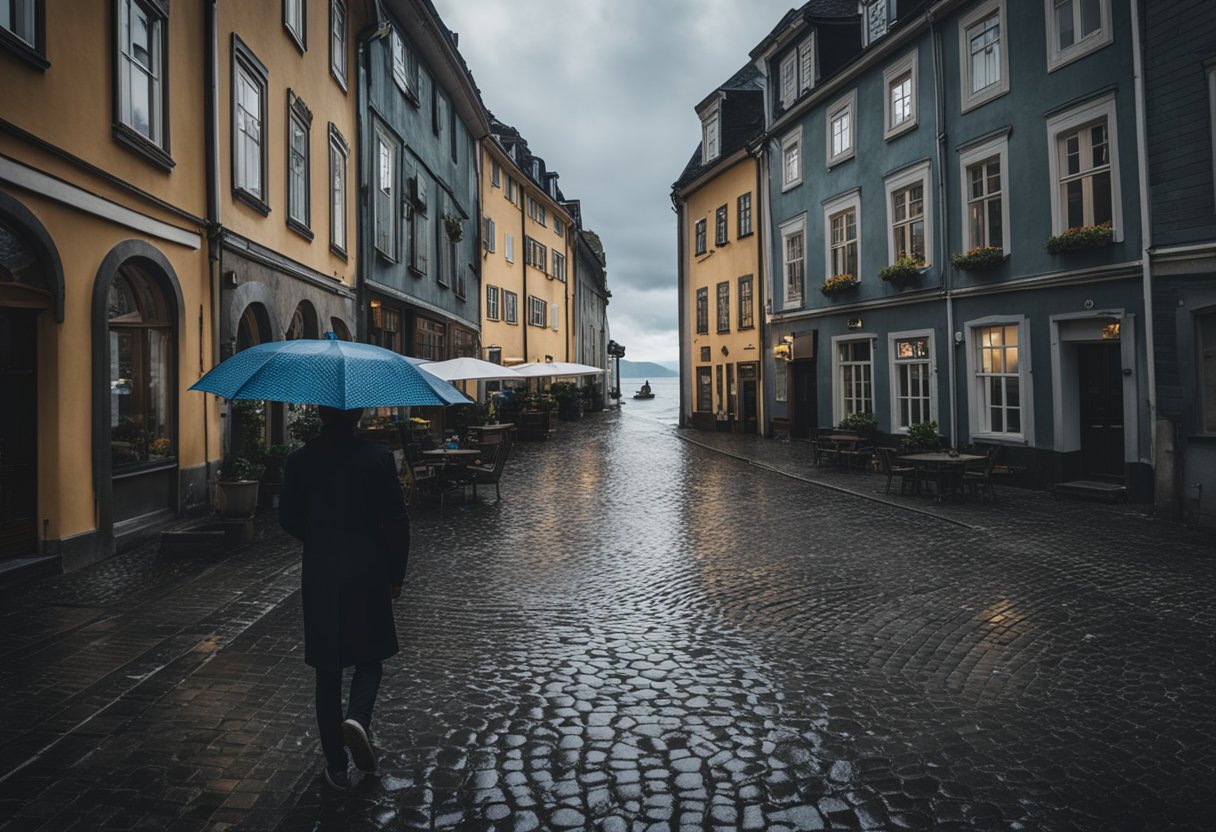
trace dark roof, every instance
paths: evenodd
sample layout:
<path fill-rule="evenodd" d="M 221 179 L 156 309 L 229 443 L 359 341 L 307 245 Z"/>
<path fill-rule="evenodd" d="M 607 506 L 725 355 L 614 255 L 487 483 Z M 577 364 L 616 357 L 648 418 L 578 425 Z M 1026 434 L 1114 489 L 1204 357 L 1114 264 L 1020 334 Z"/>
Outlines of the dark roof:
<path fill-rule="evenodd" d="M 527 142 L 516 128 L 501 121 L 490 112 L 489 117 L 491 136 L 534 184 L 551 197 L 549 189 L 549 180 L 556 180 L 559 175 L 556 171 L 548 171 L 544 158 L 531 152 Z M 556 203 L 562 204 L 567 201 L 560 187 L 556 185 Z M 533 161 L 539 162 L 539 176 L 533 174 Z"/>
<path fill-rule="evenodd" d="M 754 57 L 765 50 L 796 22 L 803 19 L 812 20 L 831 20 L 845 18 L 857 18 L 859 14 L 857 0 L 809 0 L 803 6 L 787 11 L 770 32 L 750 53 Z"/>
<path fill-rule="evenodd" d="M 702 150 L 699 143 L 696 151 L 673 186 L 673 190 L 678 190 L 744 146 L 755 137 L 762 133 L 764 128 L 763 89 L 760 70 L 749 62 L 734 74 L 698 105 L 698 110 L 716 95 L 721 99 L 719 115 L 720 133 L 720 151 L 718 157 L 706 164 L 701 163 Z"/>

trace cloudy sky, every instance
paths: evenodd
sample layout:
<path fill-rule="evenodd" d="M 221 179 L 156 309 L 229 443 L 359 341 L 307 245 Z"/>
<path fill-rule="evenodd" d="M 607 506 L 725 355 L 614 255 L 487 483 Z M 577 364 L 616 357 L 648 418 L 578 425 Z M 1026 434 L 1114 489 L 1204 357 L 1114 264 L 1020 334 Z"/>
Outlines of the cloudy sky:
<path fill-rule="evenodd" d="M 693 106 L 746 62 L 749 51 L 795 2 L 787 0 L 433 0 L 446 24 L 460 35 L 460 48 L 474 75 L 489 109 L 501 120 L 518 128 L 533 150 L 561 175 L 560 184 L 566 196 L 582 200 L 585 225 L 601 235 L 607 254 L 612 338 L 626 346 L 630 360 L 676 361 L 678 356 L 675 217 L 670 204 L 670 188 L 701 139 Z"/>

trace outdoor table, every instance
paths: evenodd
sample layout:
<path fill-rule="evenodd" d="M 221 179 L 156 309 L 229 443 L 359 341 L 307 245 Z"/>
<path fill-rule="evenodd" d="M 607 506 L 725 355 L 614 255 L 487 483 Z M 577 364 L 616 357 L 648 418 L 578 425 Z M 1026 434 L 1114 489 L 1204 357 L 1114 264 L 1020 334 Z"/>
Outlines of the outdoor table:
<path fill-rule="evenodd" d="M 502 442 L 506 434 L 514 429 L 514 423 L 499 423 L 497 424 L 490 424 L 469 426 L 468 430 L 477 432 L 481 437 L 480 441 L 484 444 L 498 444 Z"/>
<path fill-rule="evenodd" d="M 963 469 L 967 463 L 985 460 L 987 456 L 961 453 L 953 454 L 945 452 L 925 452 L 898 456 L 898 460 L 909 463 L 916 467 L 935 471 L 936 475 L 937 487 L 936 502 L 942 502 L 946 472 L 951 471 L 952 480 L 955 473 Z"/>
<path fill-rule="evenodd" d="M 448 465 L 465 465 L 482 455 L 482 451 L 475 449 L 461 449 L 440 448 L 422 451 L 422 457 L 441 462 Z"/>

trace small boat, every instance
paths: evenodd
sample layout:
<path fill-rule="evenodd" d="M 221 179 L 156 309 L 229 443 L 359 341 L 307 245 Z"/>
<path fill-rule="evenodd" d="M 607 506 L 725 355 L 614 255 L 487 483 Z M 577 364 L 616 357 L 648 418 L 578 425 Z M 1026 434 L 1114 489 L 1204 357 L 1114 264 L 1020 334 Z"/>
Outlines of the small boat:
<path fill-rule="evenodd" d="M 633 395 L 634 399 L 652 399 L 656 396 L 650 389 L 648 384 L 646 384 Z"/>

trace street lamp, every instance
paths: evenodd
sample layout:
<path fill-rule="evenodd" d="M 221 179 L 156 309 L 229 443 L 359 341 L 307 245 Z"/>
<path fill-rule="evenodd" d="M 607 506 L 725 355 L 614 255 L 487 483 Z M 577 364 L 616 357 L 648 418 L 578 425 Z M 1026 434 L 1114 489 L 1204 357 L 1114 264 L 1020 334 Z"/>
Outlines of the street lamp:
<path fill-rule="evenodd" d="M 609 340 L 607 347 L 607 355 L 615 360 L 616 373 L 613 388 L 610 393 L 610 397 L 619 403 L 620 397 L 620 368 L 619 363 L 621 358 L 625 355 L 626 351 L 625 347 L 619 344 L 614 340 Z"/>

